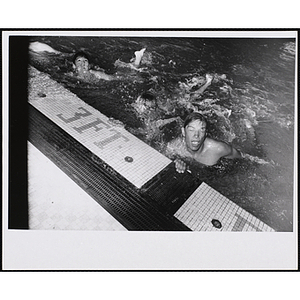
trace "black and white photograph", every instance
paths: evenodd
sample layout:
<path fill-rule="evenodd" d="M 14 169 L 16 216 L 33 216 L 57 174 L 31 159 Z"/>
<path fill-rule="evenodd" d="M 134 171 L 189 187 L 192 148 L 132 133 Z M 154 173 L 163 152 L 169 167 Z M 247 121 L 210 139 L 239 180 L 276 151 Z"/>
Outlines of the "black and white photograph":
<path fill-rule="evenodd" d="M 297 32 L 292 30 L 223 30 L 216 31 L 202 30 L 66 30 L 2 31 L 4 55 L 2 59 L 7 81 L 4 93 L 4 112 L 6 116 L 8 166 L 9 175 L 3 222 L 8 269 L 43 270 L 98 269 L 102 270 L 125 269 L 197 270 L 220 269 L 291 269 L 297 266 L 296 236 L 298 227 L 297 186 L 297 71 Z M 14 259 L 23 240 L 35 248 L 36 257 L 26 254 L 27 259 Z M 74 250 L 89 256 L 79 262 Z M 14 251 L 8 250 L 12 243 Z M 51 248 L 59 247 L 59 252 Z"/>

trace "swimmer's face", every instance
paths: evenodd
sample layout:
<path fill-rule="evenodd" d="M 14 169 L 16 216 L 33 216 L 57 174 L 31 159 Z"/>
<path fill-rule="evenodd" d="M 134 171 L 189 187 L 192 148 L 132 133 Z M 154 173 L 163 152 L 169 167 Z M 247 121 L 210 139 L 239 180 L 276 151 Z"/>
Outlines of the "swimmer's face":
<path fill-rule="evenodd" d="M 206 137 L 206 123 L 205 121 L 197 120 L 192 120 L 186 127 L 182 129 L 182 133 L 185 139 L 186 145 L 189 151 L 195 152 L 199 150 L 204 141 Z"/>
<path fill-rule="evenodd" d="M 75 63 L 75 70 L 80 73 L 81 72 L 85 72 L 89 70 L 89 62 L 87 58 L 86 57 L 78 56 L 76 59 L 74 65 Z"/>

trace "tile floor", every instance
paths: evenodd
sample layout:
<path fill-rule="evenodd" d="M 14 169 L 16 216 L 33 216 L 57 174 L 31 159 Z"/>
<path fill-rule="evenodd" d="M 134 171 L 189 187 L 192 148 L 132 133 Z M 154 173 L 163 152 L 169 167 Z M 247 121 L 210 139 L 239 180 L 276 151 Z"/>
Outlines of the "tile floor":
<path fill-rule="evenodd" d="M 203 182 L 189 198 L 179 209 L 174 215 L 179 220 L 194 231 L 274 231 L 273 229 L 249 213 Z M 214 219 L 220 221 L 222 226 L 221 228 L 214 227 L 212 221 Z"/>

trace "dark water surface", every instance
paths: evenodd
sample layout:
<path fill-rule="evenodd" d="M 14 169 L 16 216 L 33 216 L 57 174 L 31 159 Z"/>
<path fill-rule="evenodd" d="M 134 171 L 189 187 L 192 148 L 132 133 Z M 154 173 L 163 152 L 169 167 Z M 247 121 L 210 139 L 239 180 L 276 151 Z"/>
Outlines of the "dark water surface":
<path fill-rule="evenodd" d="M 128 129 L 143 127 L 142 122 L 131 105 L 141 93 L 149 90 L 156 95 L 159 104 L 169 116 L 180 116 L 184 118 L 193 108 L 200 111 L 209 119 L 211 136 L 233 144 L 236 148 L 247 154 L 245 159 L 235 161 L 223 159 L 216 167 L 204 167 L 194 163 L 191 168 L 195 176 L 200 177 L 217 190 L 278 231 L 293 231 L 293 183 L 294 161 L 294 100 L 295 78 L 295 40 L 291 39 L 211 38 L 152 38 L 98 37 L 50 36 L 48 37 L 33 37 L 32 41 L 44 42 L 63 54 L 31 54 L 31 64 L 40 70 L 48 73 L 55 79 L 82 99 L 108 116 L 123 121 Z M 91 83 L 81 82 L 68 74 L 72 69 L 72 57 L 77 50 L 84 50 L 90 55 L 92 67 L 104 69 L 109 74 L 119 75 L 118 79 Z M 165 144 L 179 134 L 179 124 L 173 122 L 151 140 L 142 135 L 138 136 L 164 154 Z M 113 65 L 116 60 L 129 62 L 134 52 L 146 46 L 146 51 L 142 61 L 143 73 L 128 69 L 120 70 Z M 213 83 L 201 98 L 191 100 L 194 80 L 209 73 L 215 76 Z"/>

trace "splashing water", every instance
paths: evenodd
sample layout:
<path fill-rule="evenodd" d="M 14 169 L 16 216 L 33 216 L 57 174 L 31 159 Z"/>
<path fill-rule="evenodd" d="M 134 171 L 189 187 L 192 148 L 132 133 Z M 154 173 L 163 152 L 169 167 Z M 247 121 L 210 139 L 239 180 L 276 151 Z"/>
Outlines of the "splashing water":
<path fill-rule="evenodd" d="M 211 137 L 230 143 L 244 153 L 244 159 L 236 161 L 222 160 L 215 166 L 207 168 L 191 161 L 194 174 L 204 180 L 220 192 L 277 230 L 282 231 L 292 231 L 293 222 L 293 195 L 294 115 L 295 57 L 296 51 L 295 41 L 290 39 L 208 39 L 164 38 L 66 37 L 34 37 L 34 39 L 45 43 L 62 52 L 62 55 L 37 55 L 31 58 L 31 63 L 41 71 L 49 73 L 56 80 L 64 85 L 86 102 L 108 116 L 123 122 L 129 131 L 139 131 L 137 136 L 163 153 L 166 145 L 170 140 L 180 137 L 182 122 L 177 121 L 166 125 L 160 129 L 153 127 L 154 135 L 138 129 L 145 128 L 145 122 L 138 110 L 144 110 L 136 101 L 143 92 L 150 91 L 155 95 L 160 117 L 170 118 L 180 116 L 182 121 L 190 111 L 201 111 L 208 120 Z M 142 68 L 137 72 L 133 70 L 124 71 L 118 80 L 89 83 L 79 82 L 65 75 L 72 67 L 71 59 L 75 51 L 83 48 L 91 55 L 93 67 L 106 70 L 111 74 L 118 74 L 115 65 L 115 61 L 129 62 L 135 51 L 146 48 L 142 61 Z M 194 92 L 205 83 L 206 74 L 210 74 L 214 78 L 210 87 L 201 95 Z"/>

